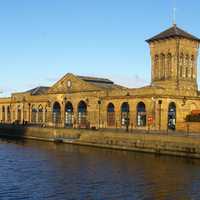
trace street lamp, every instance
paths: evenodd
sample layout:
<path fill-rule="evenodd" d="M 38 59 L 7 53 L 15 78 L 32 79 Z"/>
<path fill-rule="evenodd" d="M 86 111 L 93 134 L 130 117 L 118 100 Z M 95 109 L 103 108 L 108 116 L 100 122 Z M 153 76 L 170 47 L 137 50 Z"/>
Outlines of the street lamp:
<path fill-rule="evenodd" d="M 29 123 L 31 123 L 31 103 L 28 103 L 29 109 Z"/>
<path fill-rule="evenodd" d="M 184 96 L 182 100 L 183 104 L 182 102 L 182 106 L 185 106 L 187 100 L 188 99 Z"/>
<path fill-rule="evenodd" d="M 65 128 L 66 124 L 66 107 L 67 97 L 65 96 L 63 100 L 64 106 L 64 119 L 63 117 L 64 123 L 63 124 Z"/>
<path fill-rule="evenodd" d="M 161 130 L 161 110 L 162 100 L 160 100 L 158 101 L 159 107 L 159 130 Z"/>
<path fill-rule="evenodd" d="M 153 104 L 153 110 L 154 124 L 154 129 L 156 126 L 156 100 L 153 96 L 152 98 Z"/>
<path fill-rule="evenodd" d="M 25 104 L 26 100 L 24 96 L 23 99 L 23 126 L 25 122 Z"/>
<path fill-rule="evenodd" d="M 101 103 L 101 99 L 98 100 L 99 112 L 99 119 L 98 126 L 100 130 L 100 109 Z"/>

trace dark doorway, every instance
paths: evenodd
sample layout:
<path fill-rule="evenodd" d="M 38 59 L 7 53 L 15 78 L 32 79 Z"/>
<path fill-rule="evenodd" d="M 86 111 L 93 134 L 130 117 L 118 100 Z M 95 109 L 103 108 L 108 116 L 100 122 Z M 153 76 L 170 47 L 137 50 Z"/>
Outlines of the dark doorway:
<path fill-rule="evenodd" d="M 168 129 L 172 130 L 176 130 L 176 104 L 173 102 L 172 101 L 169 105 L 168 110 Z"/>
<path fill-rule="evenodd" d="M 87 124 L 87 106 L 85 102 L 84 101 L 80 101 L 79 105 L 78 106 L 78 123 L 80 128 L 86 128 Z"/>
<path fill-rule="evenodd" d="M 65 106 L 65 126 L 71 128 L 69 127 L 73 127 L 73 107 L 71 102 L 67 102 Z"/>
<path fill-rule="evenodd" d="M 126 102 L 124 102 L 121 107 L 121 123 L 122 127 L 126 127 L 129 120 L 129 104 Z"/>
<path fill-rule="evenodd" d="M 57 102 L 55 102 L 53 106 L 53 123 L 57 124 L 60 123 L 61 123 L 61 107 L 59 103 Z"/>
<path fill-rule="evenodd" d="M 115 126 L 115 109 L 113 103 L 109 103 L 107 109 L 107 125 L 108 127 L 112 127 Z"/>
<path fill-rule="evenodd" d="M 146 126 L 146 108 L 144 103 L 142 102 L 141 102 L 137 104 L 137 126 L 144 127 L 142 126 Z"/>

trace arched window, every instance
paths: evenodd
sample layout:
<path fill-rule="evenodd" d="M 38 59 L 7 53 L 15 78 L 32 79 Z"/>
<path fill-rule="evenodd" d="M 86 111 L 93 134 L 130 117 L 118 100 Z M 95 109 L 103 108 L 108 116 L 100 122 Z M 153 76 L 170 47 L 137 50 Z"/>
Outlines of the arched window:
<path fill-rule="evenodd" d="M 183 73 L 184 71 L 184 57 L 183 53 L 181 53 L 180 58 L 180 77 L 184 77 Z"/>
<path fill-rule="evenodd" d="M 172 101 L 169 105 L 168 110 L 168 129 L 175 130 L 176 128 L 176 104 L 173 102 Z"/>
<path fill-rule="evenodd" d="M 167 58 L 167 64 L 166 77 L 169 77 L 167 78 L 171 77 L 172 67 L 172 57 L 171 53 L 168 53 Z"/>
<path fill-rule="evenodd" d="M 37 107 L 36 109 L 35 105 L 33 105 L 31 111 L 31 122 L 35 124 L 37 121 Z"/>
<path fill-rule="evenodd" d="M 145 104 L 142 102 L 141 102 L 137 104 L 137 126 L 146 126 L 146 111 Z"/>
<path fill-rule="evenodd" d="M 38 121 L 39 123 L 43 123 L 43 108 L 41 104 L 38 108 Z"/>
<path fill-rule="evenodd" d="M 61 121 L 61 107 L 59 103 L 57 102 L 55 102 L 53 106 L 53 123 L 56 124 L 60 123 Z"/>
<path fill-rule="evenodd" d="M 121 124 L 122 126 L 126 126 L 128 122 L 129 118 L 129 106 L 128 102 L 124 102 L 121 107 Z"/>
<path fill-rule="evenodd" d="M 5 107 L 3 105 L 2 110 L 2 122 L 5 122 Z"/>
<path fill-rule="evenodd" d="M 160 57 L 160 78 L 163 79 L 165 78 L 165 55 L 162 53 Z"/>
<path fill-rule="evenodd" d="M 157 55 L 155 55 L 154 62 L 154 70 L 153 72 L 154 74 L 153 73 L 154 77 L 155 80 L 159 79 L 159 56 Z"/>
<path fill-rule="evenodd" d="M 73 106 L 71 102 L 67 102 L 65 106 L 65 126 L 68 127 L 72 127 L 73 125 Z"/>
<path fill-rule="evenodd" d="M 7 109 L 7 121 L 10 122 L 11 122 L 11 115 L 10 106 L 8 106 Z"/>
<path fill-rule="evenodd" d="M 20 105 L 17 107 L 17 122 L 20 123 L 21 123 L 22 115 L 22 111 Z"/>
<path fill-rule="evenodd" d="M 189 77 L 189 73 L 190 63 L 189 55 L 186 55 L 185 69 L 185 77 L 188 78 Z"/>
<path fill-rule="evenodd" d="M 107 107 L 107 124 L 110 128 L 111 127 L 115 126 L 115 108 L 113 104 L 114 103 L 109 103 Z"/>
<path fill-rule="evenodd" d="M 85 102 L 84 101 L 80 101 L 78 105 L 78 123 L 80 128 L 86 128 L 87 122 L 87 106 Z"/>

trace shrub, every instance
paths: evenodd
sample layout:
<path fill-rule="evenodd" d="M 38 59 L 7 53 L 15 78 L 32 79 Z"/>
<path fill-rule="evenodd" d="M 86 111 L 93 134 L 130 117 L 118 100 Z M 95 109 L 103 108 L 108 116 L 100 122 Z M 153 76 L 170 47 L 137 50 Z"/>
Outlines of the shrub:
<path fill-rule="evenodd" d="M 199 114 L 197 115 L 190 115 L 192 114 L 186 116 L 186 122 L 200 122 L 200 115 Z"/>

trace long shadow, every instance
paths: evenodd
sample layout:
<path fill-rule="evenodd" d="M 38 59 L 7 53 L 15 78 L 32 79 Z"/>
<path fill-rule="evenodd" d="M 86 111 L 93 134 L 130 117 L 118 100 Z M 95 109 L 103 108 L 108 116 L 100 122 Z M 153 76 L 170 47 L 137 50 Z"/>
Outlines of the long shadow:
<path fill-rule="evenodd" d="M 25 141 L 24 137 L 26 136 L 27 128 L 29 126 L 25 125 L 21 125 L 9 124 L 0 124 L 0 138 L 3 140 L 9 141 L 8 142 L 12 140 L 24 143 Z"/>

